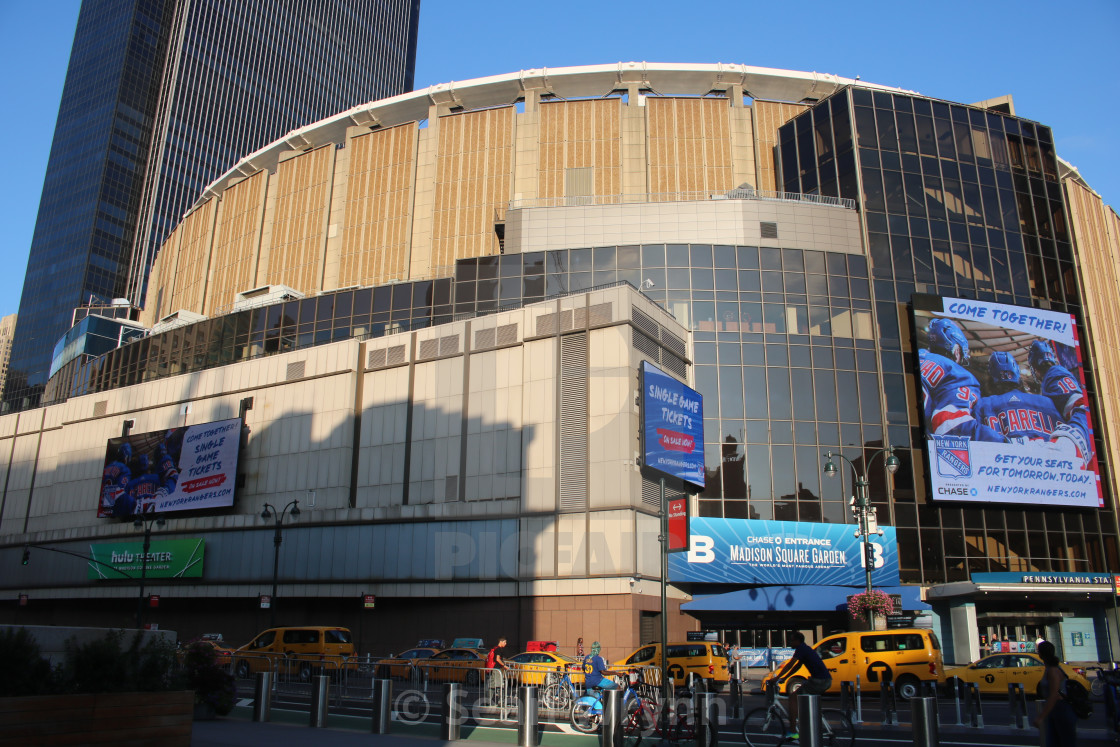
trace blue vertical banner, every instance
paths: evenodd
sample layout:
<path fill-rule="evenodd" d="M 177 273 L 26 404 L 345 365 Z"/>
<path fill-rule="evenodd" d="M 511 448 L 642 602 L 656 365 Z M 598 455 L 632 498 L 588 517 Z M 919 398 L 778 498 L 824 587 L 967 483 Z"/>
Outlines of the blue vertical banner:
<path fill-rule="evenodd" d="M 669 557 L 669 579 L 673 582 L 727 584 L 863 586 L 866 580 L 861 538 L 855 536 L 855 525 L 696 517 L 691 520 L 689 552 Z M 874 586 L 897 586 L 900 582 L 895 528 L 880 525 L 883 535 L 873 535 L 870 542 L 874 556 L 872 579 Z"/>
<path fill-rule="evenodd" d="M 668 375 L 648 361 L 643 361 L 641 372 L 642 397 L 641 401 L 643 465 L 669 477 L 678 479 L 700 490 L 705 487 L 703 415 L 702 395 Z"/>

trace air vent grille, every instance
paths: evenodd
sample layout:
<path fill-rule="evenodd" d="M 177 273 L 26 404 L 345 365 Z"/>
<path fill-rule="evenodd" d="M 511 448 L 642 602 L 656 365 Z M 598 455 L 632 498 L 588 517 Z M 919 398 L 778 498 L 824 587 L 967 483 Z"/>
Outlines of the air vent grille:
<path fill-rule="evenodd" d="M 93 414 L 94 417 L 102 417 L 106 415 L 107 411 L 107 400 L 97 401 L 94 405 Z"/>
<path fill-rule="evenodd" d="M 485 349 L 494 347 L 496 336 L 496 330 L 492 328 L 488 329 L 477 330 L 475 334 L 475 338 L 474 349 Z"/>
<path fill-rule="evenodd" d="M 778 227 L 776 222 L 764 222 L 760 222 L 760 232 L 761 238 L 768 239 L 778 239 Z"/>
<path fill-rule="evenodd" d="M 297 361 L 293 362 L 288 362 L 286 370 L 286 381 L 293 381 L 304 378 L 306 367 L 306 361 Z"/>
<path fill-rule="evenodd" d="M 518 339 L 518 325 L 515 323 L 499 326 L 497 329 L 497 344 L 503 346 L 517 343 Z"/>

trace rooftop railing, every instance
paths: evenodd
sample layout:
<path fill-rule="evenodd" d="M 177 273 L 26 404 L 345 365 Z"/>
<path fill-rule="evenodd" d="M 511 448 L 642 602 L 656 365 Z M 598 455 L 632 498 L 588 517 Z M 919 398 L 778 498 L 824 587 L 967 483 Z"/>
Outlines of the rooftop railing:
<path fill-rule="evenodd" d="M 744 187 L 722 192 L 707 191 L 697 192 L 574 196 L 513 200 L 508 203 L 508 210 L 554 207 L 572 207 L 654 203 L 711 201 L 720 200 L 750 200 L 806 203 L 855 210 L 856 204 L 854 199 L 818 195 L 762 190 Z"/>

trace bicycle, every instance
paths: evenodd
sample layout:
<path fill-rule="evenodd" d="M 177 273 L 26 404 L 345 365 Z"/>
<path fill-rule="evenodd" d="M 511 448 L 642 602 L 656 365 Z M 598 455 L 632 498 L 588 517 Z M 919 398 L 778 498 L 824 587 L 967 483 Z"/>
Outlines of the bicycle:
<path fill-rule="evenodd" d="M 653 728 L 652 710 L 635 688 L 637 681 L 636 675 L 631 675 L 627 680 L 623 695 L 623 706 L 624 712 L 623 731 L 625 736 L 632 736 L 636 733 L 643 735 Z M 598 731 L 601 724 L 603 712 L 603 690 L 593 687 L 589 693 L 575 700 L 571 707 L 569 720 L 573 728 L 581 733 L 590 734 Z"/>
<path fill-rule="evenodd" d="M 1091 667 L 1097 672 L 1097 676 L 1091 682 L 1091 694 L 1095 697 L 1102 697 L 1105 705 L 1106 717 L 1110 730 L 1115 740 L 1120 741 L 1120 688 L 1120 670 L 1097 667 Z"/>
<path fill-rule="evenodd" d="M 541 697 L 541 703 L 546 709 L 570 712 L 572 704 L 580 695 L 570 676 L 570 673 L 565 672 L 562 677 L 558 677 L 557 673 L 548 673 L 546 686 Z"/>
<path fill-rule="evenodd" d="M 788 713 L 780 701 L 784 699 L 772 685 L 767 692 L 769 702 L 767 706 L 750 711 L 744 718 L 742 728 L 744 741 L 750 747 L 779 747 L 793 742 L 785 738 L 790 718 Z M 821 744 L 827 747 L 850 747 L 855 744 L 856 733 L 849 717 L 839 709 L 822 708 L 820 712 L 821 720 Z"/>

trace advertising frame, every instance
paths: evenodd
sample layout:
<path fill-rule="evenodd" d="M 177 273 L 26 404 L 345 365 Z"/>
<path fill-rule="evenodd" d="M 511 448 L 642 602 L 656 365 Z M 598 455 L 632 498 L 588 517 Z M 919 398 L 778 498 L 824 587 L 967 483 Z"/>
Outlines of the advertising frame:
<path fill-rule="evenodd" d="M 939 502 L 1096 509 L 1104 506 L 1077 321 L 1071 314 L 1024 306 L 916 293 L 911 298 L 911 322 L 914 330 L 915 374 L 920 400 L 920 415 L 929 499 Z"/>
<path fill-rule="evenodd" d="M 705 488 L 703 396 L 697 391 L 667 374 L 648 360 L 644 360 L 639 370 L 640 394 L 640 424 L 642 465 L 659 474 L 683 482 L 686 486 L 701 491 Z"/>
<path fill-rule="evenodd" d="M 98 518 L 129 518 L 135 515 L 231 507 L 235 501 L 243 421 L 240 417 L 115 437 L 107 440 L 97 512 Z"/>

